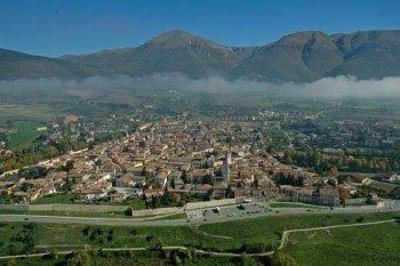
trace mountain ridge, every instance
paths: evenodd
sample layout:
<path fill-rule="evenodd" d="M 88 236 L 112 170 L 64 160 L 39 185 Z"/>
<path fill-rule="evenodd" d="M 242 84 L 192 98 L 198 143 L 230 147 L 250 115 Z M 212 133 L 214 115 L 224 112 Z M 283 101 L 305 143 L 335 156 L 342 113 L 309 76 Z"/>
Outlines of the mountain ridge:
<path fill-rule="evenodd" d="M 136 47 L 130 47 L 115 49 L 108 49 L 93 53 L 78 55 L 67 55 L 57 58 L 52 58 L 29 55 L 9 50 L 0 49 L 0 80 L 47 78 L 79 79 L 91 76 L 106 76 L 117 75 L 142 76 L 158 73 L 180 72 L 192 78 L 206 78 L 212 76 L 220 76 L 230 79 L 240 78 L 281 82 L 282 81 L 307 82 L 316 80 L 321 78 L 342 75 L 352 75 L 362 79 L 377 78 L 400 75 L 400 30 L 382 31 L 378 30 L 349 33 L 328 34 L 318 31 L 297 32 L 286 35 L 274 42 L 262 46 L 244 47 L 235 47 L 227 46 L 182 30 L 173 30 L 159 35 Z"/>

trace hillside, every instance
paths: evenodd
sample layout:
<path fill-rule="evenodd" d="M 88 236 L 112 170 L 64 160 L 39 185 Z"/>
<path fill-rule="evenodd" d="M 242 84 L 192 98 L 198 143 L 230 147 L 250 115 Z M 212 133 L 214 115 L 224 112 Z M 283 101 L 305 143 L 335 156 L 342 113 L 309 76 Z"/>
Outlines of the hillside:
<path fill-rule="evenodd" d="M 103 71 L 94 67 L 88 67 L 70 62 L 65 60 L 29 55 L 8 50 L 0 49 L 0 80 L 32 79 L 43 78 L 77 79 L 96 74 L 103 74 Z"/>
<path fill-rule="evenodd" d="M 176 30 L 159 35 L 140 46 L 111 50 L 104 50 L 96 53 L 83 55 L 68 55 L 57 59 L 27 55 L 7 50 L 0 50 L 0 79 L 29 79 L 54 77 L 66 79 L 77 79 L 95 75 L 107 76 L 116 75 L 142 76 L 157 73 L 165 73 L 180 72 L 192 78 L 203 78 L 216 75 L 232 79 L 241 78 L 274 81 L 293 81 L 298 82 L 313 81 L 327 76 L 352 75 L 362 79 L 377 78 L 400 75 L 400 31 L 371 31 L 330 35 L 320 32 L 303 32 L 295 33 L 285 36 L 276 42 L 259 47 L 228 47 L 183 31 Z"/>

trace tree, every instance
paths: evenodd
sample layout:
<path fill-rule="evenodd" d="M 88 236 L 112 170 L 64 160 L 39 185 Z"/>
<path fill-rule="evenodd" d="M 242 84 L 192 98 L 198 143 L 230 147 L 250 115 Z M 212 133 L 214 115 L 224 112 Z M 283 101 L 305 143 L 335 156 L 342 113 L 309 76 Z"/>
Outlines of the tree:
<path fill-rule="evenodd" d="M 272 258 L 271 259 L 271 266 L 289 266 L 296 265 L 296 264 L 293 258 L 292 258 L 282 251 L 280 250 L 276 250 L 273 254 Z"/>
<path fill-rule="evenodd" d="M 344 209 L 346 205 L 346 199 L 350 198 L 350 194 L 348 189 L 340 187 L 339 190 L 339 194 L 340 202 L 343 207 Z"/>
<path fill-rule="evenodd" d="M 8 266 L 16 266 L 17 264 L 16 265 L 16 260 L 14 259 L 9 259 L 7 260 L 5 265 Z"/>
<path fill-rule="evenodd" d="M 170 183 L 171 188 L 175 189 L 175 181 L 173 178 Z"/>
<path fill-rule="evenodd" d="M 89 266 L 90 264 L 90 256 L 86 250 L 80 250 L 70 254 L 66 259 L 66 264 L 69 266 Z"/>
<path fill-rule="evenodd" d="M 150 249 L 156 251 L 162 251 L 163 248 L 162 243 L 159 239 L 154 239 L 152 243 L 150 245 Z"/>
<path fill-rule="evenodd" d="M 203 185 L 204 184 L 208 184 L 213 185 L 214 183 L 214 178 L 210 175 L 205 175 L 202 180 Z"/>
<path fill-rule="evenodd" d="M 328 172 L 327 175 L 330 177 L 337 177 L 338 175 L 338 171 L 336 167 L 331 167 Z"/>
<path fill-rule="evenodd" d="M 234 198 L 234 191 L 231 186 L 230 184 L 229 184 L 226 190 L 225 194 L 226 198 Z"/>
<path fill-rule="evenodd" d="M 248 257 L 244 257 L 241 259 L 240 266 L 262 266 L 263 264 L 255 259 L 255 258 Z"/>

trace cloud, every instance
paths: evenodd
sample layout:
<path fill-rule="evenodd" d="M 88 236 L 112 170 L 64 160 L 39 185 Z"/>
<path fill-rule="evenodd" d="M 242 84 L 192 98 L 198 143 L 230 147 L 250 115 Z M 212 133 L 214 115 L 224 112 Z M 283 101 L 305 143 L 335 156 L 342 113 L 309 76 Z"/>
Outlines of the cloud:
<path fill-rule="evenodd" d="M 281 86 L 283 92 L 289 93 L 294 96 L 301 97 L 325 99 L 361 98 L 375 99 L 384 98 L 396 98 L 400 97 L 400 77 L 387 77 L 380 80 L 359 80 L 354 77 L 339 76 L 332 78 L 324 78 L 311 83 L 296 84 L 286 83 Z"/>
<path fill-rule="evenodd" d="M 138 93 L 145 91 L 172 90 L 205 93 L 236 94 L 267 94 L 284 97 L 292 97 L 308 99 L 334 99 L 357 98 L 375 99 L 390 98 L 400 98 L 400 77 L 387 77 L 380 80 L 358 80 L 357 78 L 349 76 L 343 76 L 323 78 L 314 82 L 308 83 L 298 83 L 290 82 L 279 84 L 267 82 L 244 80 L 240 79 L 234 80 L 227 80 L 221 77 L 213 77 L 195 80 L 178 73 L 170 73 L 168 74 L 157 74 L 141 77 L 116 76 L 112 77 L 90 77 L 83 80 L 64 81 L 57 79 L 47 79 L 27 80 L 5 81 L 0 81 L 0 94 L 5 95 L 9 93 L 30 95 L 36 93 L 57 93 L 68 91 L 86 90 L 95 91 L 102 94 L 106 93 L 113 94 L 123 91 L 127 92 Z"/>

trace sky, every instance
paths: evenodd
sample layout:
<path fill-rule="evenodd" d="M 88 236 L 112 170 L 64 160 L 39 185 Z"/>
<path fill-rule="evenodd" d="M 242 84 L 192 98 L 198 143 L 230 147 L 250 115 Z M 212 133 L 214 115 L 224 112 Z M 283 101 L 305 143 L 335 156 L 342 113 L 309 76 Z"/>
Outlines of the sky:
<path fill-rule="evenodd" d="M 31 54 L 55 57 L 67 54 L 78 54 L 94 52 L 104 49 L 112 49 L 139 45 L 159 34 L 170 30 L 179 29 L 187 31 L 226 45 L 235 46 L 263 45 L 277 40 L 284 35 L 299 31 L 317 30 L 332 34 L 340 32 L 346 33 L 361 30 L 384 29 L 400 29 L 400 0 L 282 0 L 278 1 L 260 0 L 144 0 L 85 0 L 80 1 L 74 0 L 63 1 L 51 0 L 0 0 L 0 48 L 9 49 Z"/>

